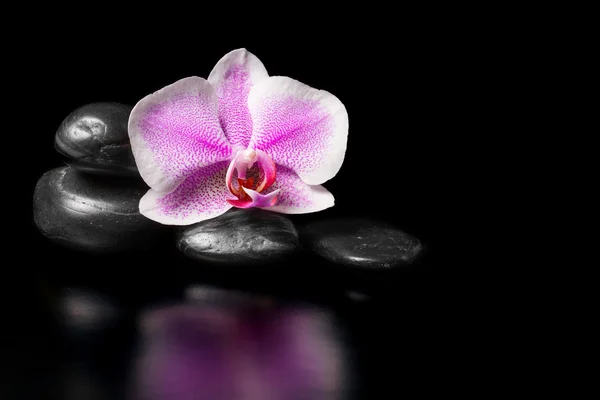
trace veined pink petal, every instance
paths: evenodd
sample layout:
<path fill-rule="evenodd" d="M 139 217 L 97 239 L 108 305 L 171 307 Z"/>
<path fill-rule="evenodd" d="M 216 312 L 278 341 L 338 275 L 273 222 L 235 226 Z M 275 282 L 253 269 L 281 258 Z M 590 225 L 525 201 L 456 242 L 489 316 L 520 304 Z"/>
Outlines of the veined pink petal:
<path fill-rule="evenodd" d="M 128 127 L 132 149 L 138 169 L 143 179 L 155 192 L 168 193 L 174 190 L 182 182 L 200 168 L 229 158 L 233 150 L 221 128 L 218 117 L 218 103 L 214 88 L 204 78 L 190 77 L 178 81 L 140 100 L 131 112 Z"/>
<path fill-rule="evenodd" d="M 348 116 L 344 105 L 333 95 L 325 91 L 314 89 L 293 79 L 285 77 L 271 77 L 261 81 L 251 89 L 248 99 L 248 104 L 253 122 L 253 134 L 248 147 L 264 151 L 269 154 L 275 163 L 293 169 L 304 182 L 311 185 L 320 184 L 332 178 L 339 171 L 345 154 L 348 130 Z"/>
<path fill-rule="evenodd" d="M 231 196 L 225 184 L 225 178 L 228 162 L 219 162 L 212 165 L 200 168 L 192 175 L 186 179 L 171 193 L 163 194 L 151 189 L 140 200 L 140 212 L 148 218 L 166 225 L 188 225 L 219 216 L 232 207 L 226 200 Z"/>
<path fill-rule="evenodd" d="M 269 193 L 276 190 L 280 190 L 276 204 L 265 209 L 272 211 L 289 214 L 298 214 L 316 212 L 334 206 L 334 196 L 326 189 L 320 185 L 308 185 L 302 181 L 298 175 L 291 169 L 278 165 L 277 168 L 277 178 L 272 186 L 265 192 Z"/>
<path fill-rule="evenodd" d="M 248 108 L 248 94 L 253 85 L 268 77 L 267 71 L 259 59 L 245 49 L 237 49 L 227 54 L 217 62 L 207 80 L 215 87 L 219 102 L 219 119 L 226 136 L 234 147 L 247 148 L 252 131 L 252 120 Z"/>

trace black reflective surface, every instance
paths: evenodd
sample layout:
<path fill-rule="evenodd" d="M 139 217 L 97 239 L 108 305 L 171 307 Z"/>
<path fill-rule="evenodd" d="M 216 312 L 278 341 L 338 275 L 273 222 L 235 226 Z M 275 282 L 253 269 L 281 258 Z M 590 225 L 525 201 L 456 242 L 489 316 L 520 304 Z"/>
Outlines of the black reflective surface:
<path fill-rule="evenodd" d="M 371 399 L 386 394 L 394 397 L 417 390 L 427 393 L 431 369 L 441 366 L 439 349 L 452 326 L 442 326 L 440 318 L 440 305 L 431 300 L 432 293 L 418 276 L 406 277 L 410 282 L 396 284 L 394 293 L 382 286 L 376 295 L 336 288 L 325 282 L 304 287 L 285 284 L 274 290 L 246 290 L 265 276 L 259 275 L 233 288 L 194 279 L 177 280 L 139 271 L 117 283 L 108 279 L 82 278 L 84 274 L 65 271 L 61 273 L 38 272 L 30 277 L 36 283 L 19 309 L 25 312 L 10 319 L 10 332 L 4 331 L 3 351 L 4 378 L 26 379 L 29 385 L 14 385 L 18 398 L 69 399 L 286 399 Z M 181 276 L 182 270 L 170 271 Z"/>

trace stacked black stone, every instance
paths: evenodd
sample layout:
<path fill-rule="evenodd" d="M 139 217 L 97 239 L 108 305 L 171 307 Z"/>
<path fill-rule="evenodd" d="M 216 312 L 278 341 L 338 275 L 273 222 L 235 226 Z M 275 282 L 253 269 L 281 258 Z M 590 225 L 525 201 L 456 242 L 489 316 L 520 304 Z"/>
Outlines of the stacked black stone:
<path fill-rule="evenodd" d="M 152 244 L 160 229 L 160 225 L 142 216 L 138 207 L 139 201 L 148 189 L 138 173 L 129 141 L 127 126 L 132 106 L 115 103 L 94 103 L 79 108 L 66 117 L 55 134 L 55 149 L 65 157 L 67 165 L 48 171 L 39 179 L 34 192 L 34 220 L 39 230 L 46 236 L 56 242 L 77 250 L 98 253 L 111 253 L 145 247 Z"/>

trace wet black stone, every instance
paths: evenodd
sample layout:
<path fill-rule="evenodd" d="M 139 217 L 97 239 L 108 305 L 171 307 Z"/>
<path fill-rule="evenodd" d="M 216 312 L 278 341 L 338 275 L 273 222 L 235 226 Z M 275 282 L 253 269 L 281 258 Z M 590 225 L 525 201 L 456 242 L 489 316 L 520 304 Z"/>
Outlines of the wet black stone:
<path fill-rule="evenodd" d="M 78 108 L 65 118 L 55 135 L 55 149 L 67 158 L 66 162 L 78 169 L 86 172 L 107 175 L 132 176 L 139 176 L 131 149 L 127 128 L 129 116 L 132 110 L 131 106 L 115 103 L 94 103 Z"/>
<path fill-rule="evenodd" d="M 139 201 L 148 189 L 143 183 L 135 180 L 111 178 L 84 174 L 70 167 L 60 167 L 47 172 L 39 179 L 34 192 L 34 221 L 41 232 L 52 240 L 78 250 L 107 253 L 150 246 L 160 231 L 161 225 L 150 220 L 140 214 L 138 208 Z"/>
<path fill-rule="evenodd" d="M 302 244 L 327 260 L 337 264 L 366 269 L 390 269 L 409 265 L 415 261 L 422 250 L 422 246 L 419 240 L 385 223 L 363 219 L 340 219 L 321 221 L 309 224 L 301 230 L 301 238 Z"/>
<path fill-rule="evenodd" d="M 276 213 L 258 209 L 233 209 L 219 217 L 201 222 L 181 229 L 177 238 L 177 246 L 185 255 L 195 260 L 223 264 L 239 265 L 244 264 L 266 264 L 281 260 L 285 257 L 295 252 L 298 246 L 298 234 L 293 224 L 288 218 Z"/>

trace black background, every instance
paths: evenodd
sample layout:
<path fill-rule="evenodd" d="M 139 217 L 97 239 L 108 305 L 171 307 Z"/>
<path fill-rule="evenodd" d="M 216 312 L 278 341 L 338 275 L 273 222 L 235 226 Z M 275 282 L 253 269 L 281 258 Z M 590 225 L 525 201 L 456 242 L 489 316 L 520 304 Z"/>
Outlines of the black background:
<path fill-rule="evenodd" d="M 155 26 L 151 35 L 144 35 L 143 27 L 128 35 L 118 30 L 126 22 L 115 22 L 110 33 L 93 34 L 77 25 L 65 31 L 47 30 L 18 48 L 12 61 L 22 88 L 16 96 L 21 107 L 8 117 L 16 119 L 17 129 L 8 139 L 25 149 L 10 166 L 17 191 L 14 251 L 20 255 L 11 262 L 11 278 L 3 283 L 8 300 L 5 328 L 7 348 L 13 348 L 7 364 L 14 388 L 37 387 L 50 398 L 60 398 L 59 375 L 48 373 L 63 361 L 69 345 L 52 313 L 53 298 L 65 287 L 90 288 L 110 296 L 133 312 L 148 302 L 177 297 L 188 282 L 202 282 L 331 304 L 345 303 L 337 297 L 346 287 L 371 293 L 373 301 L 348 310 L 350 328 L 358 350 L 362 380 L 359 398 L 388 398 L 415 390 L 425 393 L 447 387 L 441 371 L 449 365 L 450 338 L 457 325 L 450 303 L 457 294 L 450 290 L 448 267 L 462 256 L 447 251 L 448 216 L 459 211 L 452 207 L 459 190 L 453 167 L 461 162 L 453 151 L 460 132 L 464 130 L 463 81 L 468 66 L 462 57 L 459 27 L 447 22 L 439 9 L 434 15 L 425 13 L 396 20 L 392 15 L 373 22 L 371 15 L 364 17 L 377 27 L 368 27 L 359 20 L 346 22 L 343 29 L 333 29 L 292 36 L 281 21 L 263 37 L 246 30 L 230 38 L 207 28 L 163 32 Z M 260 58 L 270 75 L 284 75 L 335 94 L 347 107 L 350 123 L 347 153 L 340 174 L 323 185 L 335 195 L 337 205 L 329 211 L 293 219 L 300 224 L 313 219 L 346 216 L 363 216 L 387 221 L 418 237 L 425 244 L 426 254 L 417 268 L 387 277 L 338 277 L 337 273 L 312 271 L 302 278 L 303 258 L 295 261 L 292 274 L 262 272 L 235 277 L 228 271 L 198 271 L 169 242 L 146 253 L 105 258 L 78 253 L 52 244 L 34 228 L 31 211 L 32 195 L 37 180 L 46 170 L 63 165 L 53 146 L 54 133 L 64 117 L 79 106 L 92 102 L 111 101 L 134 105 L 139 99 L 181 78 L 194 75 L 207 77 L 215 63 L 227 52 L 243 46 Z M 124 346 L 118 334 L 102 345 L 108 355 Z M 105 355 L 104 363 L 114 366 L 118 362 Z"/>

